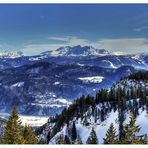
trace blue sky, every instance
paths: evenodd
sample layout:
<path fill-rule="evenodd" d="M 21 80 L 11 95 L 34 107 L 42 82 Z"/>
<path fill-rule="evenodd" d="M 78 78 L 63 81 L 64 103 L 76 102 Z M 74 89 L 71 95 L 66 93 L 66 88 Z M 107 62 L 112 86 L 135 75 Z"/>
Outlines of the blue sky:
<path fill-rule="evenodd" d="M 0 51 L 5 51 L 3 50 L 10 51 L 14 50 L 23 51 L 27 55 L 32 55 L 37 54 L 43 51 L 49 50 L 53 50 L 61 46 L 73 46 L 79 44 L 83 46 L 88 44 L 97 48 L 105 48 L 110 51 L 117 52 L 133 53 L 142 52 L 148 52 L 148 5 L 144 4 L 143 5 L 137 4 L 117 4 L 107 4 L 109 5 L 101 4 L 39 4 L 33 5 L 29 4 L 11 4 L 7 5 L 1 4 L 0 7 Z"/>

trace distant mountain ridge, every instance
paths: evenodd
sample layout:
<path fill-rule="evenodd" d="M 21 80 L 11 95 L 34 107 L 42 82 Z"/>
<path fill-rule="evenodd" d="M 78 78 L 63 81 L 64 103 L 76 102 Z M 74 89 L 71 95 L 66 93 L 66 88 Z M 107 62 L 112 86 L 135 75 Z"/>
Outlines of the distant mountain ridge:
<path fill-rule="evenodd" d="M 95 56 L 101 55 L 99 56 L 104 55 L 108 55 L 110 54 L 109 51 L 108 51 L 104 49 L 97 49 L 91 46 L 83 46 L 83 47 L 79 45 L 71 47 L 69 46 L 61 47 L 55 50 L 49 51 L 47 51 L 40 54 L 44 55 L 45 54 L 51 56 L 88 56 L 97 55 Z"/>
<path fill-rule="evenodd" d="M 7 51 L 9 52 L 5 51 L 4 52 L 0 52 L 0 58 L 17 58 L 23 56 L 23 53 L 18 51 L 10 51 L 12 52 Z"/>

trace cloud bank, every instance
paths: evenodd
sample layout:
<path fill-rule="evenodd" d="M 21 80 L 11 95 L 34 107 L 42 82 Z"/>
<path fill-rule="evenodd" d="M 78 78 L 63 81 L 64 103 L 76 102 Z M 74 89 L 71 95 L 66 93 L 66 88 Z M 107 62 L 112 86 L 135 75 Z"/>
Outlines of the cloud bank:
<path fill-rule="evenodd" d="M 35 55 L 45 51 L 54 50 L 60 47 L 65 46 L 74 46 L 79 45 L 84 46 L 88 45 L 89 46 L 93 46 L 93 47 L 102 49 L 103 48 L 108 50 L 111 52 L 125 53 L 132 54 L 142 52 L 147 52 L 148 50 L 148 39 L 146 38 L 127 38 L 111 39 L 105 38 L 107 39 L 99 39 L 94 41 L 87 39 L 75 37 L 69 36 L 62 36 L 64 37 L 58 36 L 47 37 L 51 41 L 60 41 L 59 43 L 41 44 L 31 44 L 31 43 L 24 46 L 23 50 L 22 50 L 25 55 Z M 62 44 L 61 42 L 62 40 Z"/>

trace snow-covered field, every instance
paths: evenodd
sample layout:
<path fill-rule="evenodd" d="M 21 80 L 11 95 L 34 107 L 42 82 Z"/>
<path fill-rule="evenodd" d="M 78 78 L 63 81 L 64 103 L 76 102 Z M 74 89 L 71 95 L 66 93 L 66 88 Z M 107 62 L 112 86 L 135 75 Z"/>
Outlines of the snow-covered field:
<path fill-rule="evenodd" d="M 77 78 L 80 80 L 87 83 L 101 83 L 104 78 L 105 77 L 99 76 L 94 76 L 92 77 L 83 77 Z"/>
<path fill-rule="evenodd" d="M 38 99 L 36 103 L 30 103 L 33 105 L 39 106 L 43 108 L 46 107 L 51 107 L 49 108 L 58 107 L 56 108 L 64 107 L 68 107 L 71 103 L 72 105 L 72 102 L 67 100 L 63 98 L 56 99 L 52 98 L 54 99 L 49 98 L 51 99 L 47 100 L 43 99 L 38 101 Z"/>
<path fill-rule="evenodd" d="M 22 121 L 22 125 L 26 125 L 25 124 L 29 125 L 33 127 L 41 126 L 46 123 L 47 123 L 49 117 L 35 116 L 30 116 L 20 115 L 20 120 Z"/>
<path fill-rule="evenodd" d="M 22 123 L 22 125 L 29 125 L 33 127 L 36 127 L 41 126 L 46 123 L 47 123 L 49 117 L 43 116 L 33 116 L 19 115 L 20 119 Z M 0 117 L 5 119 L 9 119 L 8 118 L 10 114 L 6 113 L 0 113 Z"/>

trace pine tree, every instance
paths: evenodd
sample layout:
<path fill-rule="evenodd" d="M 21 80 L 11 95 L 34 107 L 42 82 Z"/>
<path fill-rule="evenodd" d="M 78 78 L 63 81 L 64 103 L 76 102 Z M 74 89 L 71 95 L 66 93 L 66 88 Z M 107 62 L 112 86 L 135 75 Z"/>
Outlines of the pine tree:
<path fill-rule="evenodd" d="M 71 144 L 71 142 L 67 135 L 65 135 L 64 144 Z"/>
<path fill-rule="evenodd" d="M 112 122 L 106 134 L 106 138 L 104 138 L 104 144 L 117 144 L 118 138 L 117 140 L 118 135 L 116 133 L 116 128 L 115 130 L 114 126 Z"/>
<path fill-rule="evenodd" d="M 25 142 L 25 144 L 37 144 L 38 142 L 34 133 L 32 127 L 26 125 L 24 128 L 23 133 L 24 138 Z"/>
<path fill-rule="evenodd" d="M 25 143 L 25 139 L 24 141 L 22 130 L 23 131 L 20 120 L 19 119 L 18 113 L 17 112 L 16 107 L 13 107 L 12 112 L 7 122 L 4 130 L 4 134 L 2 138 L 2 143 L 5 144 L 23 144 Z"/>
<path fill-rule="evenodd" d="M 52 133 L 48 132 L 47 137 L 47 142 L 46 142 L 47 144 L 50 140 L 51 138 L 51 134 Z"/>
<path fill-rule="evenodd" d="M 62 133 L 56 140 L 56 144 L 64 144 L 64 137 Z"/>
<path fill-rule="evenodd" d="M 74 142 L 75 141 L 77 137 L 77 133 L 76 129 L 75 122 L 73 122 L 71 133 L 71 140 Z"/>
<path fill-rule="evenodd" d="M 123 140 L 122 138 L 121 144 L 145 144 L 146 142 L 144 138 L 140 138 L 135 135 L 140 131 L 141 128 L 135 124 L 136 121 L 133 114 L 131 114 L 129 124 L 126 124 L 124 127 L 124 132 L 125 136 Z"/>
<path fill-rule="evenodd" d="M 123 140 L 125 136 L 123 130 L 123 125 L 125 118 L 125 111 L 123 105 L 122 105 L 120 100 L 118 100 L 118 112 L 119 126 L 119 140 L 121 141 L 122 138 Z"/>
<path fill-rule="evenodd" d="M 98 141 L 96 133 L 94 129 L 92 127 L 92 130 L 89 137 L 88 138 L 88 139 L 86 143 L 89 144 L 98 144 Z"/>
<path fill-rule="evenodd" d="M 77 135 L 77 137 L 75 141 L 75 144 L 83 144 L 81 139 L 80 135 Z"/>

